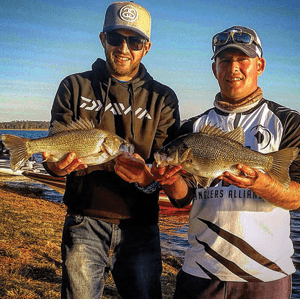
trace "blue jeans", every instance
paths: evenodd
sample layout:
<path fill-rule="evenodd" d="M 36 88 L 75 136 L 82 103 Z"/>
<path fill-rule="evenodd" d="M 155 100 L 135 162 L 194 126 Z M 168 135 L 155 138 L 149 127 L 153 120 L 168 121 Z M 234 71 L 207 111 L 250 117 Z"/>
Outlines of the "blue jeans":
<path fill-rule="evenodd" d="M 77 215 L 67 215 L 63 231 L 62 246 L 63 274 L 62 279 L 62 299 L 92 299 L 101 298 L 108 273 L 111 271 L 119 293 L 123 299 L 158 299 L 162 298 L 161 291 L 161 284 L 160 280 L 162 269 L 159 230 L 158 225 L 141 227 L 124 227 L 120 225 L 108 223 L 94 218 Z"/>

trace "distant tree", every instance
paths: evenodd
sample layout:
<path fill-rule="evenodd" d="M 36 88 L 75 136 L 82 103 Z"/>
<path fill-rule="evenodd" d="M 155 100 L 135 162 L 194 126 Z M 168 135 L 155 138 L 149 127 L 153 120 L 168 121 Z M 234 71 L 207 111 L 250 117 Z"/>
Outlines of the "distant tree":
<path fill-rule="evenodd" d="M 0 122 L 0 129 L 13 129 L 26 130 L 43 129 L 47 130 L 49 127 L 50 123 L 47 121 L 13 121 L 9 122 Z"/>

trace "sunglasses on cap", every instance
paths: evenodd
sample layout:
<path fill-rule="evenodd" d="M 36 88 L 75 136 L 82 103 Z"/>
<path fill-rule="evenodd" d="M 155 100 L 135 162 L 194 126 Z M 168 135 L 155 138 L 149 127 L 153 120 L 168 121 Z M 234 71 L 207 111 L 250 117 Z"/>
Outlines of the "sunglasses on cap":
<path fill-rule="evenodd" d="M 236 44 L 249 45 L 252 43 L 256 44 L 261 50 L 261 48 L 260 44 L 255 41 L 255 37 L 249 33 L 240 31 L 231 31 L 229 32 L 222 32 L 215 35 L 212 40 L 212 46 L 219 46 L 227 44 L 230 39 Z"/>
<path fill-rule="evenodd" d="M 106 32 L 105 34 L 107 43 L 112 46 L 118 47 L 118 46 L 122 45 L 124 39 L 125 40 L 129 49 L 134 51 L 138 51 L 142 50 L 143 47 L 146 42 L 147 41 L 143 38 L 135 36 L 125 36 L 120 34 L 116 32 Z"/>

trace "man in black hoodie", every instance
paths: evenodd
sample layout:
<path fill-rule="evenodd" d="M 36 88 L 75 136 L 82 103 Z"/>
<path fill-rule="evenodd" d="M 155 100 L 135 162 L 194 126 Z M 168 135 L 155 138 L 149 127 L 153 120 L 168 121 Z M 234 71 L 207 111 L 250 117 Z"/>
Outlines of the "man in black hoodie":
<path fill-rule="evenodd" d="M 80 158 L 71 153 L 62 161 L 55 163 L 47 162 L 45 168 L 54 176 L 67 176 L 66 190 L 64 196 L 64 202 L 68 208 L 63 232 L 62 245 L 63 272 L 62 287 L 62 298 L 100 298 L 103 292 L 105 282 L 108 272 L 112 272 L 118 291 L 122 298 L 157 299 L 161 298 L 161 257 L 158 224 L 158 210 L 159 188 L 146 163 L 151 164 L 153 160 L 153 153 L 174 138 L 180 122 L 177 96 L 171 89 L 154 80 L 140 61 L 151 49 L 150 34 L 151 21 L 149 11 L 134 2 L 114 2 L 107 9 L 103 30 L 100 34 L 100 39 L 105 52 L 106 60 L 97 59 L 90 71 L 69 76 L 61 82 L 53 103 L 51 124 L 55 120 L 68 124 L 80 118 L 92 119 L 96 128 L 105 129 L 118 135 L 134 145 L 135 153 L 121 156 L 115 162 L 89 167 L 81 162 Z M 49 153 L 44 153 L 45 159 Z"/>

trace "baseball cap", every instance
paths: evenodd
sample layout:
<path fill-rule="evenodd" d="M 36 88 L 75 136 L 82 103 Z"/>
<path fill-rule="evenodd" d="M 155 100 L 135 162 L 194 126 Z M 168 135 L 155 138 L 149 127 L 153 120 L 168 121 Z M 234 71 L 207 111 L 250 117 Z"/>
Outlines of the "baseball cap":
<path fill-rule="evenodd" d="M 252 29 L 247 27 L 239 26 L 234 26 L 227 29 L 222 32 L 215 35 L 212 40 L 212 46 L 214 54 L 212 59 L 215 59 L 218 54 L 226 49 L 233 48 L 237 49 L 241 51 L 249 57 L 253 58 L 257 56 L 261 58 L 263 54 L 261 41 L 256 32 Z"/>
<path fill-rule="evenodd" d="M 128 2 L 113 2 L 107 9 L 103 28 L 103 32 L 108 32 L 113 30 L 122 29 L 126 29 L 131 30 L 139 34 L 145 38 L 149 41 L 150 40 L 151 24 L 151 17 L 149 12 L 143 7 L 137 4 L 132 1 Z"/>

